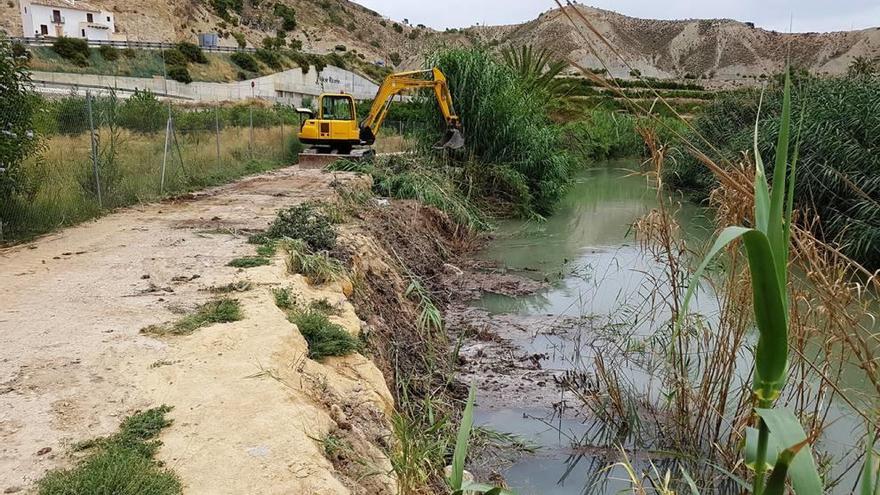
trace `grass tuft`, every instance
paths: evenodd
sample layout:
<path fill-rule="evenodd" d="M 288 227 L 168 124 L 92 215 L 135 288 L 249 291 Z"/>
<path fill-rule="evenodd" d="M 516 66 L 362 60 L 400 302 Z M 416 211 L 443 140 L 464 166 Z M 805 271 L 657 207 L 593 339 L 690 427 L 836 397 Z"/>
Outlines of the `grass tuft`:
<path fill-rule="evenodd" d="M 229 262 L 227 266 L 239 268 L 253 268 L 253 267 L 269 265 L 271 261 L 267 258 L 262 256 L 243 256 L 245 257 L 236 258 Z"/>
<path fill-rule="evenodd" d="M 322 209 L 318 204 L 309 202 L 298 205 L 279 211 L 276 218 L 265 233 L 265 239 L 299 239 L 306 243 L 311 250 L 317 251 L 333 249 L 336 244 L 336 232 L 331 218 Z"/>
<path fill-rule="evenodd" d="M 298 240 L 288 240 L 283 245 L 288 252 L 287 265 L 289 272 L 301 274 L 307 278 L 310 284 L 320 285 L 329 282 L 341 279 L 345 273 L 345 269 L 339 261 L 332 258 L 325 252 L 310 253 L 305 242 Z"/>
<path fill-rule="evenodd" d="M 153 457 L 161 443 L 155 439 L 163 428 L 172 424 L 165 416 L 171 409 L 168 405 L 133 414 L 123 422 L 119 432 L 111 437 L 92 440 L 78 444 L 78 450 L 89 450 L 88 456 L 71 469 L 50 471 L 37 485 L 39 495 L 80 495 L 103 494 L 126 495 L 174 495 L 182 493 L 181 483 L 173 472 L 162 467 Z"/>
<path fill-rule="evenodd" d="M 208 326 L 215 323 L 222 323 L 238 321 L 243 318 L 240 302 L 234 299 L 226 298 L 220 298 L 200 305 L 195 312 L 182 318 L 170 326 L 162 325 L 153 325 L 143 328 L 140 333 L 159 335 L 187 335 L 202 327 Z"/>
<path fill-rule="evenodd" d="M 329 356 L 342 356 L 357 352 L 361 349 L 361 342 L 341 326 L 331 322 L 326 314 L 311 309 L 294 313 L 289 320 L 296 325 L 308 344 L 309 348 L 308 357 L 315 360 L 321 360 Z"/>
<path fill-rule="evenodd" d="M 296 304 L 296 296 L 292 294 L 290 288 L 285 287 L 283 288 L 277 288 L 272 290 L 276 306 L 281 309 L 285 310 L 292 309 Z"/>
<path fill-rule="evenodd" d="M 224 285 L 218 286 L 213 286 L 208 289 L 211 292 L 217 294 L 224 294 L 238 292 L 245 292 L 251 290 L 253 286 L 252 282 L 245 280 L 239 280 L 241 281 L 232 282 Z"/>

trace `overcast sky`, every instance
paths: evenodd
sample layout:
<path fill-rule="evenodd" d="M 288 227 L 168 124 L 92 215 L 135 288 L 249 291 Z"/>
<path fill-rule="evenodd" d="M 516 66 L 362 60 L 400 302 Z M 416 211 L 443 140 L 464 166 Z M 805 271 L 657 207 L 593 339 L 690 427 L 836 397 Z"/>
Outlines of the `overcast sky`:
<path fill-rule="evenodd" d="M 880 0 L 627 0 L 591 0 L 585 4 L 619 12 L 633 17 L 667 19 L 702 18 L 731 18 L 742 21 L 751 21 L 766 29 L 788 32 L 791 18 L 794 32 L 821 31 L 836 31 L 880 26 Z M 395 20 L 408 19 L 414 25 L 420 23 L 439 29 L 450 27 L 466 27 L 476 24 L 507 24 L 521 22 L 535 18 L 539 13 L 556 6 L 554 0 L 354 0 Z"/>

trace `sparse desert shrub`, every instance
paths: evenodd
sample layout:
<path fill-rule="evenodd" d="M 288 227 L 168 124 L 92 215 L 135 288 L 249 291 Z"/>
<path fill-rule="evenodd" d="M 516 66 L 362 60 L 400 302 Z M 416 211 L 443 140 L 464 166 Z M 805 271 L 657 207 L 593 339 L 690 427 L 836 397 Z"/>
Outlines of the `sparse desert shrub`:
<path fill-rule="evenodd" d="M 208 63 L 208 60 L 203 51 L 198 45 L 188 42 L 181 42 L 176 45 L 176 49 L 185 56 L 188 62 L 203 64 Z"/>
<path fill-rule="evenodd" d="M 397 66 L 400 65 L 400 64 L 402 60 L 400 54 L 397 52 L 393 52 L 388 55 L 389 59 L 393 65 Z"/>
<path fill-rule="evenodd" d="M 284 310 L 291 309 L 296 305 L 296 296 L 292 294 L 291 289 L 287 287 L 277 288 L 272 290 L 273 296 L 277 307 Z"/>
<path fill-rule="evenodd" d="M 245 37 L 243 33 L 237 32 L 233 32 L 232 35 L 236 41 L 240 49 L 241 48 L 246 48 L 247 44 L 246 38 Z"/>
<path fill-rule="evenodd" d="M 83 66 L 88 65 L 88 61 L 90 57 L 90 51 L 87 41 L 83 39 L 64 37 L 58 37 L 53 43 L 52 48 L 56 53 L 65 59 L 77 65 Z"/>
<path fill-rule="evenodd" d="M 237 65 L 241 68 L 247 71 L 252 72 L 259 72 L 259 66 L 256 59 L 251 55 L 247 53 L 241 52 L 236 52 L 231 55 L 231 60 Z"/>
<path fill-rule="evenodd" d="M 361 342 L 341 326 L 330 321 L 327 315 L 319 311 L 309 309 L 295 313 L 290 317 L 290 321 L 295 324 L 308 344 L 308 355 L 310 359 L 321 360 L 330 356 L 344 356 L 361 350 Z"/>
<path fill-rule="evenodd" d="M 285 31 L 293 31 L 297 25 L 295 13 L 294 9 L 282 3 L 276 3 L 274 7 L 274 14 L 281 19 L 281 29 Z"/>
<path fill-rule="evenodd" d="M 393 30 L 398 33 L 403 33 L 404 29 L 403 28 L 400 24 L 396 23 L 395 22 L 392 26 Z"/>
<path fill-rule="evenodd" d="M 347 51 L 347 47 L 345 45 L 339 44 L 337 45 L 336 45 L 334 49 L 337 51 L 343 52 Z"/>
<path fill-rule="evenodd" d="M 330 218 L 322 212 L 318 205 L 314 203 L 305 203 L 285 209 L 279 211 L 276 218 L 265 233 L 266 237 L 270 239 L 301 239 L 311 251 L 332 250 L 336 244 L 336 231 Z"/>
<path fill-rule="evenodd" d="M 163 55 L 165 64 L 167 67 L 176 66 L 181 66 L 185 67 L 189 64 L 189 60 L 185 54 L 181 51 L 176 48 L 174 49 L 164 50 Z"/>

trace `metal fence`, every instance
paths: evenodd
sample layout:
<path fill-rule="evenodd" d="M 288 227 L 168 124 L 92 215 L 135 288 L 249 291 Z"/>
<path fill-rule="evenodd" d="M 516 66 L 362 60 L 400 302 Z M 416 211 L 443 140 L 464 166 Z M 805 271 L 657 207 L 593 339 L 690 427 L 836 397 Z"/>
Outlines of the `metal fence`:
<path fill-rule="evenodd" d="M 12 197 L 0 199 L 0 240 L 25 238 L 98 216 L 109 209 L 162 198 L 232 181 L 239 177 L 295 163 L 300 147 L 295 135 L 299 120 L 293 109 L 260 101 L 196 107 L 176 106 L 147 93 L 138 93 L 126 99 L 119 98 L 111 91 L 110 96 L 85 95 L 46 100 L 34 124 L 42 144 L 39 153 L 20 166 L 21 192 Z"/>
<path fill-rule="evenodd" d="M 109 46 L 119 48 L 146 49 L 156 50 L 173 49 L 177 47 L 177 43 L 164 42 L 109 40 L 84 40 L 92 47 Z M 9 38 L 12 40 L 30 46 L 50 46 L 59 38 L 46 36 L 47 37 L 17 37 Z M 247 52 L 252 53 L 256 52 L 256 48 L 247 48 L 223 46 L 201 46 L 202 50 L 210 52 L 219 52 L 223 53 L 240 52 Z"/>

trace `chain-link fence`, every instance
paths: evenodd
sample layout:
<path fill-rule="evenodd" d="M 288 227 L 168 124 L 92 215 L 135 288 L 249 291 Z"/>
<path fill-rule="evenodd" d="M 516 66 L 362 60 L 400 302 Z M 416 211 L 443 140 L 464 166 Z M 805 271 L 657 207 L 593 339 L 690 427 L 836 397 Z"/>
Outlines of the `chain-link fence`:
<path fill-rule="evenodd" d="M 40 152 L 22 165 L 22 189 L 14 198 L 3 198 L 3 211 L 0 215 L 0 241 L 22 239 L 97 216 L 110 209 L 228 182 L 241 176 L 295 163 L 300 146 L 295 134 L 300 120 L 292 108 L 259 101 L 240 102 L 236 104 L 185 106 L 159 100 L 151 93 L 141 91 L 122 99 L 112 92 L 107 96 L 85 95 L 43 100 L 35 126 L 42 143 Z"/>

